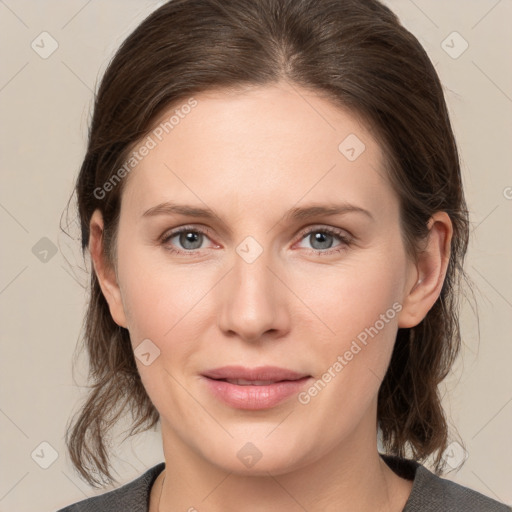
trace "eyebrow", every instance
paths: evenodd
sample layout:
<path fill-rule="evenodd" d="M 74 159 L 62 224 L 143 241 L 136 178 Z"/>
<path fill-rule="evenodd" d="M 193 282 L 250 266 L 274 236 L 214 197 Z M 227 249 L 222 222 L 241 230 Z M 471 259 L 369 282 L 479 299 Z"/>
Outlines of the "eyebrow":
<path fill-rule="evenodd" d="M 339 204 L 313 204 L 309 206 L 292 208 L 283 215 L 283 220 L 287 221 L 294 220 L 306 220 L 313 217 L 339 215 L 349 213 L 361 213 L 373 220 L 375 220 L 372 214 L 367 210 L 361 207 L 347 203 Z M 150 208 L 143 213 L 141 217 L 151 217 L 161 215 L 180 215 L 211 220 L 220 218 L 213 210 L 207 207 L 201 207 L 183 204 L 179 204 L 170 202 L 164 202 Z"/>

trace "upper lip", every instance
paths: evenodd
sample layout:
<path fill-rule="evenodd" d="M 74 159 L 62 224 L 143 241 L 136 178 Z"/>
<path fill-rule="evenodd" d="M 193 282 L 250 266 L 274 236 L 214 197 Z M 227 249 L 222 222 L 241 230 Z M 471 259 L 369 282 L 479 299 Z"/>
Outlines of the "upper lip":
<path fill-rule="evenodd" d="M 240 366 L 225 366 L 206 371 L 202 375 L 209 378 L 216 379 L 242 379 L 250 381 L 272 381 L 276 382 L 286 380 L 297 380 L 305 377 L 309 377 L 309 375 L 278 367 L 272 366 L 263 366 L 252 368 L 248 368 Z"/>

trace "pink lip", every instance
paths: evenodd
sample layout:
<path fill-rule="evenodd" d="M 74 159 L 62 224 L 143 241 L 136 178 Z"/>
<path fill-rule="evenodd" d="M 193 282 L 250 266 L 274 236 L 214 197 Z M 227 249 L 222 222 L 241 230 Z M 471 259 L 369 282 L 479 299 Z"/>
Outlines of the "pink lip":
<path fill-rule="evenodd" d="M 271 408 L 302 389 L 311 376 L 281 368 L 269 366 L 254 368 L 246 368 L 239 366 L 227 366 L 203 372 L 203 376 L 210 392 L 230 406 L 240 409 L 254 410 Z M 271 384 L 259 385 L 240 385 L 219 379 L 242 379 L 250 381 L 275 381 Z"/>

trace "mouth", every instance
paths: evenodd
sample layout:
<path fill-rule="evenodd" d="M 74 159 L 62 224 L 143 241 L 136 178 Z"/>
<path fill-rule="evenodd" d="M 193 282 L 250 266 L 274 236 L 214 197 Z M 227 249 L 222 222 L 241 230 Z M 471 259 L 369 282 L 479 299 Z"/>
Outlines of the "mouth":
<path fill-rule="evenodd" d="M 245 368 L 237 366 L 230 366 L 207 371 L 202 376 L 208 390 L 215 398 L 227 405 L 237 409 L 255 410 L 272 408 L 299 392 L 313 376 L 281 368 L 273 367 Z"/>

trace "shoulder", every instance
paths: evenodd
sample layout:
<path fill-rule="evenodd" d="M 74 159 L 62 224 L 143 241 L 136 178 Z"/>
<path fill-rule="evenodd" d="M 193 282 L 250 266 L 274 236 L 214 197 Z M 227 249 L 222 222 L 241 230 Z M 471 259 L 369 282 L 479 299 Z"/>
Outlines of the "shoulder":
<path fill-rule="evenodd" d="M 408 503 L 404 512 L 423 511 L 427 512 L 446 511 L 463 511 L 468 512 L 472 511 L 485 512 L 511 512 L 511 508 L 478 492 L 451 481 L 436 476 L 424 467 L 420 465 L 416 471 L 416 475 L 410 499 L 411 503 Z"/>
<path fill-rule="evenodd" d="M 384 456 L 384 461 L 398 474 L 405 477 L 412 476 L 414 480 L 412 490 L 403 512 L 512 512 L 512 508 L 471 489 L 436 475 L 423 466 L 415 462 L 397 458 Z"/>
<path fill-rule="evenodd" d="M 153 482 L 165 467 L 165 463 L 162 462 L 148 470 L 136 479 L 115 490 L 77 502 L 57 511 L 58 512 L 125 512 L 129 510 L 131 512 L 148 512 L 149 495 Z"/>

